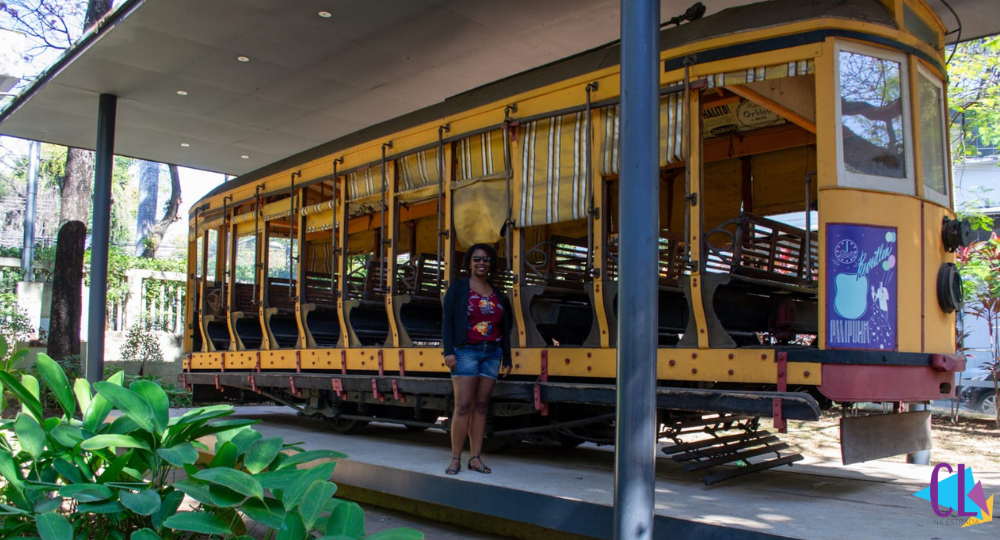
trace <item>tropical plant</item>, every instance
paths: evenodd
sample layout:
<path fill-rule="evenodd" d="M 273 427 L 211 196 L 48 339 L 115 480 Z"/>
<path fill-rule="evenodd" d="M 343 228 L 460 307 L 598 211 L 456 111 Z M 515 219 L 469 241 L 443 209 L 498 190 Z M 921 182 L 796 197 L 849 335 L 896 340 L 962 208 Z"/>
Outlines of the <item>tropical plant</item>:
<path fill-rule="evenodd" d="M 1000 399 L 1000 390 L 997 379 L 1000 379 L 1000 240 L 994 232 L 990 239 L 959 250 L 956 258 L 962 275 L 966 302 L 965 313 L 986 321 L 990 343 L 990 358 L 980 367 L 994 376 L 994 400 Z M 997 410 L 996 422 L 1000 429 L 1000 410 Z"/>
<path fill-rule="evenodd" d="M 46 355 L 38 355 L 38 372 L 58 402 L 62 416 L 45 418 L 39 396 L 40 381 L 27 373 L 20 380 L 0 371 L 0 381 L 20 402 L 22 408 L 16 419 L 0 422 L 0 537 L 37 538 L 44 540 L 107 538 L 119 540 L 228 539 L 248 540 L 246 518 L 270 529 L 267 535 L 289 540 L 365 538 L 363 510 L 355 503 L 333 497 L 338 487 L 329 481 L 340 454 L 329 450 L 305 450 L 278 437 L 267 438 L 250 427 L 254 419 L 221 419 L 233 413 L 231 405 L 196 408 L 172 419 L 168 414 L 167 396 L 157 384 L 141 379 L 124 388 L 122 372 L 92 386 L 80 378 L 71 385 L 60 366 Z M 421 533 L 409 529 L 394 529 L 366 537 L 370 540 L 406 540 L 423 538 Z M 198 503 L 192 508 L 181 507 L 185 494 Z M 323 463 L 308 469 L 299 466 L 319 460 Z M 216 437 L 211 453 L 206 438 Z"/>

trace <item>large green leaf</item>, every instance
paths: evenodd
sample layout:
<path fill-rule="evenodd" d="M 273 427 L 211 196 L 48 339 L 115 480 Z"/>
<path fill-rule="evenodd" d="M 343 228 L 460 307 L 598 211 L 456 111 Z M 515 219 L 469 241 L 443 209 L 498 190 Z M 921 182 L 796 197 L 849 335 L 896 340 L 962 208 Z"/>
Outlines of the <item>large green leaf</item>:
<path fill-rule="evenodd" d="M 287 458 L 283 460 L 277 468 L 282 469 L 322 459 L 337 459 L 349 457 L 347 455 L 330 450 L 312 450 L 291 455 Z"/>
<path fill-rule="evenodd" d="M 261 484 L 264 489 L 282 489 L 291 485 L 292 481 L 300 477 L 305 472 L 297 469 L 285 469 L 277 471 L 271 471 L 257 474 L 254 476 Z"/>
<path fill-rule="evenodd" d="M 0 333 L 0 359 L 6 358 L 8 350 L 8 345 L 4 336 Z"/>
<path fill-rule="evenodd" d="M 95 390 L 109 401 L 145 431 L 155 433 L 155 428 L 152 409 L 147 401 L 137 393 L 117 385 L 101 381 L 94 384 Z"/>
<path fill-rule="evenodd" d="M 205 469 L 196 474 L 195 478 L 217 485 L 228 488 L 248 497 L 253 497 L 259 499 L 263 498 L 263 490 L 259 482 L 250 475 L 244 472 L 228 468 L 221 467 Z"/>
<path fill-rule="evenodd" d="M 326 462 L 312 469 L 300 470 L 302 474 L 287 487 L 283 491 L 281 498 L 285 508 L 289 510 L 298 506 L 299 502 L 305 491 L 315 480 L 329 480 L 333 473 L 335 463 L 330 462 Z"/>
<path fill-rule="evenodd" d="M 53 467 L 60 476 L 65 480 L 67 484 L 80 484 L 87 483 L 89 479 L 85 478 L 77 466 L 62 458 L 55 458 L 52 463 Z"/>
<path fill-rule="evenodd" d="M 23 489 L 23 477 L 20 470 L 11 453 L 5 449 L 0 448 L 0 475 L 14 486 L 18 490 Z"/>
<path fill-rule="evenodd" d="M 162 448 L 157 450 L 157 453 L 161 459 L 177 467 L 181 467 L 186 464 L 193 464 L 198 461 L 199 453 L 191 443 L 185 442 L 169 448 Z"/>
<path fill-rule="evenodd" d="M 350 538 L 361 538 L 364 534 L 364 512 L 358 504 L 351 501 L 344 501 L 343 503 L 336 506 L 328 519 L 325 534 L 332 536 L 346 536 Z"/>
<path fill-rule="evenodd" d="M 149 528 L 146 528 L 135 531 L 130 537 L 130 540 L 162 540 L 160 536 L 156 534 L 156 532 Z"/>
<path fill-rule="evenodd" d="M 121 455 L 116 457 L 105 466 L 97 480 L 101 483 L 109 484 L 113 481 L 120 480 L 120 476 L 128 464 L 132 457 L 129 453 L 124 453 Z"/>
<path fill-rule="evenodd" d="M 22 404 L 22 407 L 27 409 L 34 418 L 38 419 L 43 418 L 43 411 L 42 406 L 38 398 L 34 395 L 19 381 L 10 374 L 0 370 L 0 382 L 7 391 L 14 395 L 17 400 Z"/>
<path fill-rule="evenodd" d="M 251 429 L 243 429 L 230 441 L 237 447 L 237 454 L 240 456 L 244 455 L 254 444 L 263 439 L 263 435 L 258 431 Z"/>
<path fill-rule="evenodd" d="M 55 513 L 44 513 L 36 516 L 36 524 L 38 532 L 42 540 L 65 540 L 73 538 L 73 528 L 70 522 L 65 516 Z"/>
<path fill-rule="evenodd" d="M 175 514 L 180 506 L 184 499 L 184 493 L 178 490 L 174 490 L 163 496 L 160 508 L 150 516 L 150 522 L 156 530 L 160 529 L 164 520 L 169 517 Z"/>
<path fill-rule="evenodd" d="M 237 459 L 237 446 L 228 440 L 224 443 L 216 446 L 216 452 L 208 466 L 210 468 L 215 468 L 219 467 L 226 468 L 231 468 L 235 467 Z"/>
<path fill-rule="evenodd" d="M 114 407 L 112 403 L 99 393 L 92 398 L 89 408 L 84 413 L 84 429 L 91 432 L 96 433 L 104 422 L 108 415 Z M 124 378 L 124 372 L 120 371 L 111 376 L 106 382 L 108 384 L 121 386 Z"/>
<path fill-rule="evenodd" d="M 262 500 L 252 499 L 248 499 L 240 508 L 250 519 L 272 529 L 278 529 L 284 519 L 285 511 L 280 501 L 270 498 L 265 498 Z"/>
<path fill-rule="evenodd" d="M 47 354 L 41 353 L 37 355 L 36 364 L 36 368 L 63 410 L 67 418 L 71 418 L 75 414 L 76 408 L 76 402 L 67 378 L 62 368 L 51 358 Z"/>
<path fill-rule="evenodd" d="M 152 417 L 155 429 L 157 434 L 162 435 L 166 429 L 169 421 L 169 399 L 167 395 L 160 385 L 152 381 L 146 380 L 137 380 L 130 385 L 130 390 L 144 398 L 152 410 L 153 415 Z"/>
<path fill-rule="evenodd" d="M 244 457 L 243 466 L 252 474 L 257 474 L 264 470 L 274 459 L 281 450 L 283 446 L 283 439 L 279 436 L 270 438 L 259 440 L 251 446 Z"/>
<path fill-rule="evenodd" d="M 137 448 L 149 450 L 149 445 L 145 442 L 136 438 L 127 435 L 113 434 L 103 434 L 101 435 L 96 435 L 86 440 L 81 444 L 81 448 L 85 450 L 92 450 L 108 448 Z"/>
<path fill-rule="evenodd" d="M 139 515 L 148 516 L 159 510 L 161 503 L 160 495 L 155 491 L 149 490 L 145 490 L 134 492 L 126 490 L 119 491 L 119 500 L 125 507 Z"/>
<path fill-rule="evenodd" d="M 326 502 L 332 498 L 337 489 L 333 483 L 320 480 L 315 480 L 306 490 L 299 506 L 299 512 L 307 529 L 312 529 L 319 518 L 322 512 Z"/>
<path fill-rule="evenodd" d="M 424 537 L 423 533 L 410 528 L 396 528 L 383 531 L 366 537 L 366 540 L 422 540 Z"/>
<path fill-rule="evenodd" d="M 84 413 L 89 410 L 93 398 L 91 388 L 88 381 L 82 378 L 79 378 L 74 381 L 73 389 L 80 411 Z"/>
<path fill-rule="evenodd" d="M 289 512 L 282 523 L 277 536 L 276 540 L 304 540 L 308 537 L 308 532 L 304 524 L 301 516 L 296 512 Z"/>
<path fill-rule="evenodd" d="M 179 512 L 164 521 L 164 526 L 175 530 L 214 535 L 231 535 L 232 531 L 226 522 L 219 518 L 209 513 L 199 511 L 197 512 Z"/>
<path fill-rule="evenodd" d="M 210 484 L 198 481 L 192 478 L 185 478 L 174 483 L 174 487 L 196 500 L 204 504 L 221 508 L 225 508 L 234 507 L 243 504 L 247 497 L 227 487 Z"/>
<path fill-rule="evenodd" d="M 36 501 L 34 510 L 36 514 L 39 514 L 49 512 L 53 512 L 61 508 L 65 500 L 61 497 L 44 498 L 44 497 Z"/>
<path fill-rule="evenodd" d="M 61 445 L 69 449 L 73 448 L 83 440 L 84 436 L 82 428 L 69 425 L 65 423 L 60 423 L 49 432 L 52 439 L 53 439 Z"/>
<path fill-rule="evenodd" d="M 40 403 L 40 386 L 38 380 L 34 376 L 27 374 L 23 374 L 21 377 L 21 383 L 28 393 L 34 400 L 35 403 Z M 22 412 L 32 414 L 40 423 L 45 415 L 34 415 L 34 407 L 29 405 L 28 403 L 22 402 Z"/>
<path fill-rule="evenodd" d="M 75 499 L 79 502 L 94 502 L 106 500 L 114 496 L 114 492 L 105 485 L 93 483 L 85 484 L 72 484 L 64 486 L 59 489 L 59 493 L 63 497 Z"/>
<path fill-rule="evenodd" d="M 31 455 L 33 459 L 37 460 L 44 450 L 46 443 L 46 438 L 45 433 L 41 426 L 33 417 L 23 414 L 18 416 L 14 424 L 14 430 L 17 435 L 22 450 Z"/>
<path fill-rule="evenodd" d="M 77 510 L 80 513 L 111 514 L 119 513 L 124 511 L 124 507 L 119 501 L 115 500 L 116 501 L 111 501 L 92 503 L 82 503 L 78 505 Z"/>
<path fill-rule="evenodd" d="M 196 423 L 213 419 L 233 414 L 234 410 L 233 406 L 225 404 L 197 408 L 190 410 L 179 416 L 170 418 L 168 424 L 173 432 L 190 426 Z"/>

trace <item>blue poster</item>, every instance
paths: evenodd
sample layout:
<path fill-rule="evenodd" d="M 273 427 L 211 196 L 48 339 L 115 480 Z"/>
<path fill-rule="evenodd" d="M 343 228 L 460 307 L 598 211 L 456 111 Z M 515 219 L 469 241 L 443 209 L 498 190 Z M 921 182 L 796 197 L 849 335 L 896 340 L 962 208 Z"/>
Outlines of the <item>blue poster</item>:
<path fill-rule="evenodd" d="M 828 224 L 826 230 L 827 331 L 826 336 L 826 348 L 881 350 L 895 350 L 897 346 L 897 285 L 896 274 L 897 253 L 896 228 L 849 224 Z"/>

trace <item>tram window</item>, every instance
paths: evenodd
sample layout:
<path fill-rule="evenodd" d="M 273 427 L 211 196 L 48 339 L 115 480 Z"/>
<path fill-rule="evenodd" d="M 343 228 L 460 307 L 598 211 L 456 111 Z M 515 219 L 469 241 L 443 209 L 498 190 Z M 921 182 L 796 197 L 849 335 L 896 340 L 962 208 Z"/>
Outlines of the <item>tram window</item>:
<path fill-rule="evenodd" d="M 950 206 L 947 177 L 948 173 L 945 164 L 946 151 L 945 140 L 943 89 L 943 84 L 920 67 L 917 79 L 920 119 L 921 147 L 923 180 L 925 187 L 925 197 L 938 203 Z"/>
<path fill-rule="evenodd" d="M 295 274 L 294 259 L 292 259 L 292 266 L 289 265 L 289 259 L 296 255 L 292 252 L 297 250 L 297 240 L 272 236 L 269 243 L 268 272 L 268 278 L 293 279 Z"/>
<path fill-rule="evenodd" d="M 841 126 L 841 138 L 838 150 L 842 167 L 841 184 L 858 187 L 914 194 L 911 170 L 906 61 L 905 56 L 854 45 L 863 52 L 841 50 L 838 57 L 839 101 L 837 105 Z"/>
<path fill-rule="evenodd" d="M 218 230 L 213 229 L 208 231 L 208 243 L 207 266 L 206 270 L 204 274 L 209 281 L 214 281 L 217 273 Z M 200 259 L 203 261 L 206 259 Z"/>
<path fill-rule="evenodd" d="M 236 256 L 235 279 L 236 283 L 254 283 L 254 275 L 256 252 L 256 235 L 243 236 L 237 240 Z"/>

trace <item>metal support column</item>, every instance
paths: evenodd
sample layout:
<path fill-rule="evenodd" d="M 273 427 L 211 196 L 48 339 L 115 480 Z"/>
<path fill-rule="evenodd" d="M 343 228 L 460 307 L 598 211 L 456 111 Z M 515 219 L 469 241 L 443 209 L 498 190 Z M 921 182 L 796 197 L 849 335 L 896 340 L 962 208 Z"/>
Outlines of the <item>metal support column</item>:
<path fill-rule="evenodd" d="M 93 196 L 93 218 L 91 243 L 90 287 L 86 371 L 86 378 L 91 383 L 102 380 L 104 363 L 105 324 L 106 318 L 108 261 L 110 237 L 110 222 L 117 96 L 109 94 L 101 94 L 99 100 L 99 105 L 95 167 L 95 178 Z"/>
<path fill-rule="evenodd" d="M 657 305 L 659 183 L 658 179 L 659 81 L 659 35 L 660 7 L 658 0 L 621 0 L 621 49 L 620 228 L 619 313 L 630 314 L 619 318 L 617 358 L 617 405 L 615 467 L 614 540 L 649 540 L 653 535 L 655 472 L 656 413 L 655 402 L 658 310 Z"/>
<path fill-rule="evenodd" d="M 29 145 L 29 158 L 25 208 L 25 217 L 22 256 L 22 281 L 34 282 L 33 260 L 34 256 L 36 203 L 40 150 L 40 142 L 32 141 Z"/>
<path fill-rule="evenodd" d="M 929 466 L 931 457 L 931 450 L 923 450 L 907 454 L 906 458 L 906 462 L 910 464 L 915 464 Z M 914 412 L 925 411 L 929 409 L 929 406 L 925 404 L 908 404 L 908 412 Z"/>

